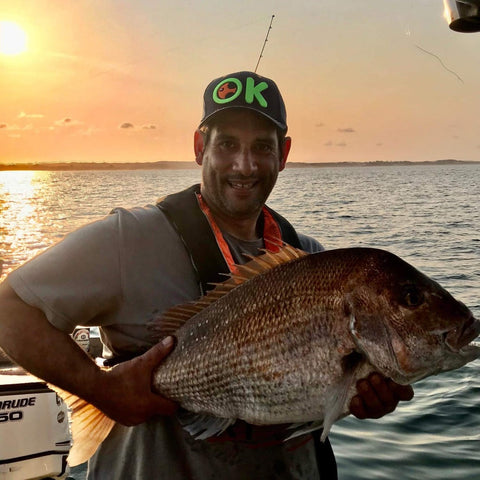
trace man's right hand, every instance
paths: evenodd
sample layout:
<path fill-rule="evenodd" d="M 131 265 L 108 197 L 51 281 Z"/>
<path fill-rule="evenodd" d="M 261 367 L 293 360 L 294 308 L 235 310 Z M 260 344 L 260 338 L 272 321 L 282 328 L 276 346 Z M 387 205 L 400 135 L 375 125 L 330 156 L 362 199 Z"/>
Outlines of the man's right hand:
<path fill-rule="evenodd" d="M 165 359 L 175 346 L 174 337 L 166 337 L 163 341 L 153 347 L 144 354 L 131 360 L 121 363 L 106 371 L 102 371 L 98 385 L 98 397 L 94 399 L 94 405 L 112 419 L 124 425 L 131 426 L 139 424 L 156 415 L 172 415 L 178 408 L 178 404 L 152 391 L 153 371 Z"/>
<path fill-rule="evenodd" d="M 151 391 L 152 375 L 155 368 L 161 363 L 174 347 L 174 342 L 172 336 L 156 345 L 143 355 L 108 370 L 102 370 L 94 362 L 76 343 L 68 334 L 57 329 L 51 325 L 42 311 L 23 302 L 5 281 L 0 286 L 0 347 L 18 364 L 34 375 L 59 388 L 82 398 L 95 406 L 112 419 L 126 425 L 133 425 L 141 423 L 155 415 L 170 415 L 177 409 L 176 404 Z"/>

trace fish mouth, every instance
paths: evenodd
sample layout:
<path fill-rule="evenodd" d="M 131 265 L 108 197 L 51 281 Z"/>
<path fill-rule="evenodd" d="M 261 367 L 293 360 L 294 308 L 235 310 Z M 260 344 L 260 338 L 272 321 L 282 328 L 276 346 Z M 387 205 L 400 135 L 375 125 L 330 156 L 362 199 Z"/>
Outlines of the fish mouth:
<path fill-rule="evenodd" d="M 480 333 L 480 321 L 471 316 L 464 324 L 451 330 L 445 334 L 445 342 L 449 349 L 456 353 L 465 353 L 469 352 L 473 349 L 480 349 L 480 344 L 477 342 L 472 342 L 477 338 Z"/>

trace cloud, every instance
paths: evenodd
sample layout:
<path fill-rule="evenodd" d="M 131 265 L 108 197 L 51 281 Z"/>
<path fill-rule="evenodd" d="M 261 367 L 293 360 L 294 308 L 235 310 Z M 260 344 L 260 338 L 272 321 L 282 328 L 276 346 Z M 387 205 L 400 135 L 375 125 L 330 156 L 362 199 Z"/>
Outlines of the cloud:
<path fill-rule="evenodd" d="M 61 120 L 54 121 L 54 125 L 58 127 L 71 127 L 83 125 L 85 123 L 78 120 L 75 120 L 69 117 L 66 117 Z"/>
<path fill-rule="evenodd" d="M 40 118 L 44 118 L 44 115 L 42 114 L 28 114 L 22 111 L 18 116 L 18 118 L 26 118 L 31 119 Z"/>
<path fill-rule="evenodd" d="M 355 130 L 353 128 L 349 127 L 347 128 L 338 128 L 337 131 L 343 133 L 355 133 Z"/>
<path fill-rule="evenodd" d="M 90 137 L 99 133 L 102 130 L 94 126 L 88 126 L 88 127 L 80 129 L 76 132 L 78 135 L 86 137 Z"/>
<path fill-rule="evenodd" d="M 336 146 L 341 147 L 346 147 L 347 145 L 347 143 L 345 142 L 340 142 L 336 143 Z"/>
<path fill-rule="evenodd" d="M 146 130 L 156 130 L 157 126 L 154 124 L 145 124 L 141 126 L 138 126 L 130 122 L 125 122 L 118 126 L 120 127 L 117 128 L 137 131 Z"/>
<path fill-rule="evenodd" d="M 13 124 L 8 125 L 6 124 L 2 124 L 2 125 L 0 128 L 4 128 L 9 131 L 22 131 L 33 130 L 34 128 L 32 124 L 28 124 L 20 126 L 21 125 Z"/>

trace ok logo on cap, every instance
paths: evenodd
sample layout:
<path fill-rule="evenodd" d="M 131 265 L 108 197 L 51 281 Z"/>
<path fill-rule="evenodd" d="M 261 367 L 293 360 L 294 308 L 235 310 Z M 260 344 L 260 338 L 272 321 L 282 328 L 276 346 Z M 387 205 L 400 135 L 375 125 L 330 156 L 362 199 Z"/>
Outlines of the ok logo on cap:
<path fill-rule="evenodd" d="M 215 88 L 213 92 L 213 99 L 216 104 L 226 104 L 235 100 L 241 95 L 244 89 L 241 81 L 232 77 L 221 81 Z M 256 100 L 261 107 L 266 108 L 269 104 L 261 93 L 268 88 L 267 82 L 263 81 L 255 85 L 255 80 L 250 77 L 246 77 L 244 99 L 247 104 L 251 104 Z"/>

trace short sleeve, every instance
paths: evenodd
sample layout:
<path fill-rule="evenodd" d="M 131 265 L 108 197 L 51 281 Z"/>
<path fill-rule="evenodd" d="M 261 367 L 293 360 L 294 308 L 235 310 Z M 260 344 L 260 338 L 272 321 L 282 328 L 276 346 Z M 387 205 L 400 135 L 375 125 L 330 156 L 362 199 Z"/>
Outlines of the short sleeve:
<path fill-rule="evenodd" d="M 118 214 L 112 214 L 105 218 L 87 225 L 66 236 L 62 241 L 35 257 L 11 273 L 7 278 L 8 283 L 26 303 L 42 310 L 50 321 L 56 328 L 69 333 L 78 325 L 97 325 L 96 318 L 100 316 L 105 317 L 105 312 L 112 311 L 121 296 L 121 276 L 119 259 Z"/>
<path fill-rule="evenodd" d="M 303 234 L 297 233 L 298 236 L 300 241 L 301 247 L 303 250 L 309 253 L 315 253 L 320 252 L 325 250 L 323 246 L 315 239 L 312 237 Z"/>

